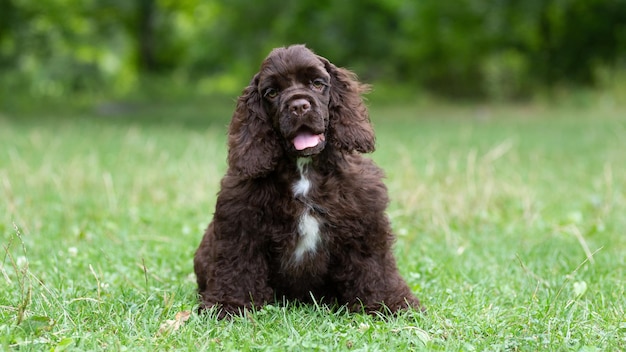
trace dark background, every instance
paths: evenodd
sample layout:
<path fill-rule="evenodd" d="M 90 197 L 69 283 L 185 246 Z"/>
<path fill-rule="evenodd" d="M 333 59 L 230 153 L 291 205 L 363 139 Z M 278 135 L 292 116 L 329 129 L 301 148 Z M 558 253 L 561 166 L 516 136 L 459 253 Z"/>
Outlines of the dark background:
<path fill-rule="evenodd" d="M 528 98 L 539 90 L 549 90 L 555 87 L 594 87 L 613 79 L 626 69 L 626 0 L 457 0 L 453 1 L 353 0 L 254 1 L 236 0 L 0 0 L 0 93 L 47 97 L 65 97 L 81 94 L 122 96 L 141 89 L 156 78 L 166 88 L 185 87 L 208 94 L 238 92 L 272 47 L 303 42 L 319 54 L 342 66 L 352 68 L 364 81 L 400 85 L 446 98 L 517 100 Z"/>

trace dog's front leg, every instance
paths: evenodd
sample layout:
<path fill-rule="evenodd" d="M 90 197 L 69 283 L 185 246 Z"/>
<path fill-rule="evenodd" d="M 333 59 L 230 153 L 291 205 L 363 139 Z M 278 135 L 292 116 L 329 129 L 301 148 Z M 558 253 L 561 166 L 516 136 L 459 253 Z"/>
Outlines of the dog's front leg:
<path fill-rule="evenodd" d="M 249 308 L 262 306 L 273 298 L 273 290 L 269 287 L 267 278 L 269 269 L 266 257 L 253 238 L 244 233 L 229 232 L 229 234 L 217 234 L 215 230 L 216 226 L 212 223 L 207 230 L 194 259 L 194 267 L 197 277 L 200 299 L 200 311 L 214 307 L 219 310 L 218 317 L 236 314 L 242 314 Z"/>
<path fill-rule="evenodd" d="M 363 311 L 370 314 L 388 310 L 395 313 L 400 310 L 411 308 L 422 310 L 420 302 L 411 291 L 405 281 L 400 275 L 397 269 L 395 260 L 390 252 L 386 253 L 378 253 L 372 256 L 364 256 L 358 253 L 352 252 L 343 258 L 342 269 L 335 278 L 343 303 L 347 304 L 349 309 L 353 311 Z"/>

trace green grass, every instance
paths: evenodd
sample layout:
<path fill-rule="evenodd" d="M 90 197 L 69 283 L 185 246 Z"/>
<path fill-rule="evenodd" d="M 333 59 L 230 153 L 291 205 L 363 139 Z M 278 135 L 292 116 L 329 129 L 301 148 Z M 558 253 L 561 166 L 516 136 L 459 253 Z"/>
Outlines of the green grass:
<path fill-rule="evenodd" d="M 233 103 L 214 101 L 187 105 L 137 106 L 109 116 L 90 112 L 65 114 L 61 111 L 17 116 L 0 113 L 0 319 L 0 345 L 5 349 L 36 350 L 411 350 L 626 350 L 626 188 L 626 110 L 615 108 L 549 108 L 533 106 L 469 107 L 375 105 L 370 109 L 377 130 L 378 150 L 372 157 L 386 170 L 391 202 L 389 213 L 398 237 L 396 252 L 401 272 L 429 310 L 426 315 L 410 312 L 386 318 L 328 310 L 325 306 L 290 304 L 271 305 L 246 317 L 222 321 L 194 315 L 177 329 L 159 330 L 180 312 L 193 310 L 196 305 L 192 258 L 204 228 L 211 219 L 219 181 L 225 169 L 225 129 Z"/>

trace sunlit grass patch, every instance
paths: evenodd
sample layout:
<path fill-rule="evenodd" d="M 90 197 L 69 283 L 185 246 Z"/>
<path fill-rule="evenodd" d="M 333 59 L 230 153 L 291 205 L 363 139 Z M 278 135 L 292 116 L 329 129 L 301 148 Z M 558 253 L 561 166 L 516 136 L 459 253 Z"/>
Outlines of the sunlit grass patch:
<path fill-rule="evenodd" d="M 377 132 L 377 151 L 371 156 L 385 169 L 391 201 L 388 213 L 399 238 L 395 249 L 400 270 L 429 311 L 424 315 L 410 311 L 395 317 L 373 317 L 322 306 L 279 302 L 237 319 L 218 321 L 212 316 L 197 317 L 192 258 L 204 229 L 212 215 L 218 185 L 226 166 L 225 138 L 228 107 L 167 108 L 182 115 L 168 121 L 163 111 L 156 122 L 150 119 L 155 109 L 135 110 L 122 118 L 85 114 L 81 116 L 34 118 L 0 117 L 0 236 L 0 344 L 5 348 L 34 349 L 175 349 L 382 350 L 432 349 L 439 350 L 526 350 L 595 348 L 618 351 L 626 346 L 625 294 L 626 204 L 626 122 L 624 112 L 527 107 L 424 107 L 372 106 L 371 113 Z M 182 312 L 192 312 L 185 321 L 175 325 Z"/>

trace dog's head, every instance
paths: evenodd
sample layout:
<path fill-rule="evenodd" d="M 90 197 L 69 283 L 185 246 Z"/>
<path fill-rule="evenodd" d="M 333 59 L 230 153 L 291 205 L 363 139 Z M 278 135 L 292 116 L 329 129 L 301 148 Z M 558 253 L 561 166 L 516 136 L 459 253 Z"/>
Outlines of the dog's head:
<path fill-rule="evenodd" d="M 280 135 L 282 144 L 286 152 L 298 156 L 307 156 L 317 154 L 325 148 L 329 117 L 329 107 L 331 84 L 331 77 L 321 60 L 309 50 L 302 46 L 293 46 L 286 48 L 281 48 L 273 50 L 264 62 L 258 75 L 258 92 L 262 97 L 264 108 L 272 122 L 273 126 Z"/>
<path fill-rule="evenodd" d="M 355 75 L 346 69 L 338 68 L 326 59 L 316 55 L 302 44 L 274 49 L 263 62 L 259 71 L 240 97 L 229 129 L 229 163 L 232 172 L 249 177 L 261 176 L 273 170 L 280 159 L 286 155 L 294 157 L 315 156 L 327 148 L 334 148 L 343 152 L 370 152 L 374 150 L 374 133 L 361 95 L 368 88 L 358 82 Z"/>

